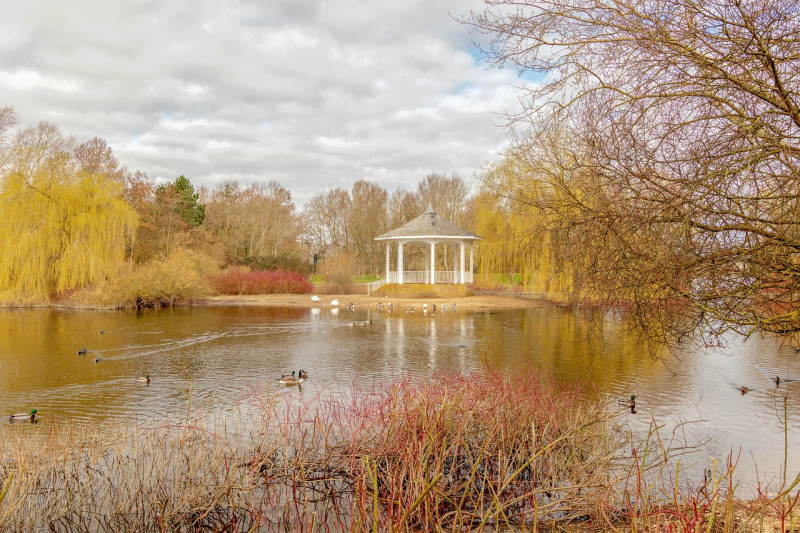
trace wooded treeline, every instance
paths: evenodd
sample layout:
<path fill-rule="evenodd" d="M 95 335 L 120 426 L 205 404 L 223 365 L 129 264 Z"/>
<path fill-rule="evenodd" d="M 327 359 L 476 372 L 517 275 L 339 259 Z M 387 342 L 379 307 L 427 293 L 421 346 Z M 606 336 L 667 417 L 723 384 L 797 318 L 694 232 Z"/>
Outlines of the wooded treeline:
<path fill-rule="evenodd" d="M 229 180 L 210 187 L 195 187 L 185 175 L 161 185 L 144 174 L 122 167 L 105 141 L 98 138 L 79 144 L 50 123 L 15 129 L 19 121 L 11 108 L 0 109 L 0 254 L 0 302 L 39 303 L 85 287 L 107 282 L 102 289 L 111 300 L 135 298 L 128 288 L 172 280 L 163 292 L 169 293 L 220 268 L 242 265 L 255 269 L 283 269 L 307 274 L 327 260 L 345 258 L 353 274 L 383 273 L 384 249 L 373 238 L 420 215 L 429 202 L 439 214 L 457 223 L 470 226 L 470 189 L 461 176 L 430 173 L 411 191 L 400 189 L 391 192 L 374 182 L 358 179 L 350 190 L 332 189 L 315 196 L 301 211 L 295 204 L 290 191 L 275 181 L 245 185 Z M 442 251 L 441 264 L 452 262 L 452 255 Z"/>

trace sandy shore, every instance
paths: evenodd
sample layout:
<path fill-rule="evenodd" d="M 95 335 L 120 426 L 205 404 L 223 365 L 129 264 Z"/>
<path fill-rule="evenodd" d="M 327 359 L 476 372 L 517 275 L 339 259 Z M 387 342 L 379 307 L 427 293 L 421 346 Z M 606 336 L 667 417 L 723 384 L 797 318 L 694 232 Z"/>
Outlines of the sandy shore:
<path fill-rule="evenodd" d="M 374 307 L 380 302 L 385 304 L 391 302 L 397 308 L 408 309 L 413 307 L 421 308 L 423 303 L 440 305 L 457 303 L 457 309 L 482 310 L 521 309 L 535 307 L 551 307 L 557 305 L 545 300 L 523 296 L 500 296 L 490 295 L 470 296 L 450 299 L 444 298 L 395 298 L 377 297 L 362 295 L 350 295 L 320 294 L 320 302 L 311 301 L 311 295 L 261 295 L 219 296 L 207 297 L 198 302 L 199 305 L 240 305 L 313 308 L 314 307 L 326 308 L 334 307 L 330 302 L 336 298 L 341 306 L 353 303 L 358 307 L 366 306 Z"/>

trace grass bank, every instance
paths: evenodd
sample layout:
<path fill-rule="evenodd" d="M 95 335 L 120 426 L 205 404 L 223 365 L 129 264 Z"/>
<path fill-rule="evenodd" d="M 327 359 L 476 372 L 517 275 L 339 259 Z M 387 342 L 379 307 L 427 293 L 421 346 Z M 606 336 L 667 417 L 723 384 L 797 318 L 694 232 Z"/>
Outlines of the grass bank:
<path fill-rule="evenodd" d="M 423 383 L 398 380 L 358 388 L 351 394 L 324 394 L 306 402 L 289 393 L 253 392 L 247 418 L 223 431 L 197 420 L 146 427 L 56 428 L 34 439 L 30 431 L 3 431 L 0 443 L 0 531 L 111 532 L 142 531 L 557 531 L 759 531 L 765 524 L 791 527 L 797 495 L 787 490 L 772 495 L 763 487 L 758 498 L 745 503 L 737 499 L 733 466 L 720 465 L 700 485 L 681 481 L 678 459 L 685 450 L 680 443 L 670 443 L 655 425 L 649 434 L 637 439 L 620 423 L 618 406 L 587 400 L 581 390 L 556 384 L 530 371 L 510 380 L 494 374 L 461 376 Z"/>

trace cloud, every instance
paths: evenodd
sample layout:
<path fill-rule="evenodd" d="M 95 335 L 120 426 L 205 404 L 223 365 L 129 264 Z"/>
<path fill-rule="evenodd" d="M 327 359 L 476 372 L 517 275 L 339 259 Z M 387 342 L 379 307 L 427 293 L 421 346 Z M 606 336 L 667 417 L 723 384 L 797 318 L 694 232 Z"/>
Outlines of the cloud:
<path fill-rule="evenodd" d="M 210 0 L 161 2 L 149 0 L 98 3 L 81 0 L 63 3 L 34 0 L 6 5 L 0 25 L 0 105 L 12 105 L 26 124 L 50 120 L 81 140 L 97 136 L 106 139 L 124 165 L 167 180 L 183 173 L 196 184 L 210 185 L 227 178 L 246 182 L 275 179 L 291 190 L 299 204 L 329 186 L 349 187 L 356 178 L 376 180 L 389 189 L 412 186 L 430 171 L 457 172 L 469 176 L 505 144 L 506 131 L 496 126 L 504 109 L 513 110 L 518 105 L 515 84 L 523 83 L 513 71 L 487 70 L 475 59 L 468 28 L 453 19 L 481 6 L 479 2 L 455 2 L 333 0 L 307 1 Z"/>

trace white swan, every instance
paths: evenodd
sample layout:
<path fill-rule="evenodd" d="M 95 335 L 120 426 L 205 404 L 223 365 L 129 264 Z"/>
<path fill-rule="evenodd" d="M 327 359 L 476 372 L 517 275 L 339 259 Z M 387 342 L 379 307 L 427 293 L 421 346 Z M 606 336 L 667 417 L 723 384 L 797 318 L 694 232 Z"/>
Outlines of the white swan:
<path fill-rule="evenodd" d="M 317 302 L 321 300 L 321 298 L 315 295 L 314 294 L 311 298 L 312 301 Z"/>
<path fill-rule="evenodd" d="M 331 305 L 336 306 L 340 305 L 338 299 L 335 299 L 331 301 Z"/>

